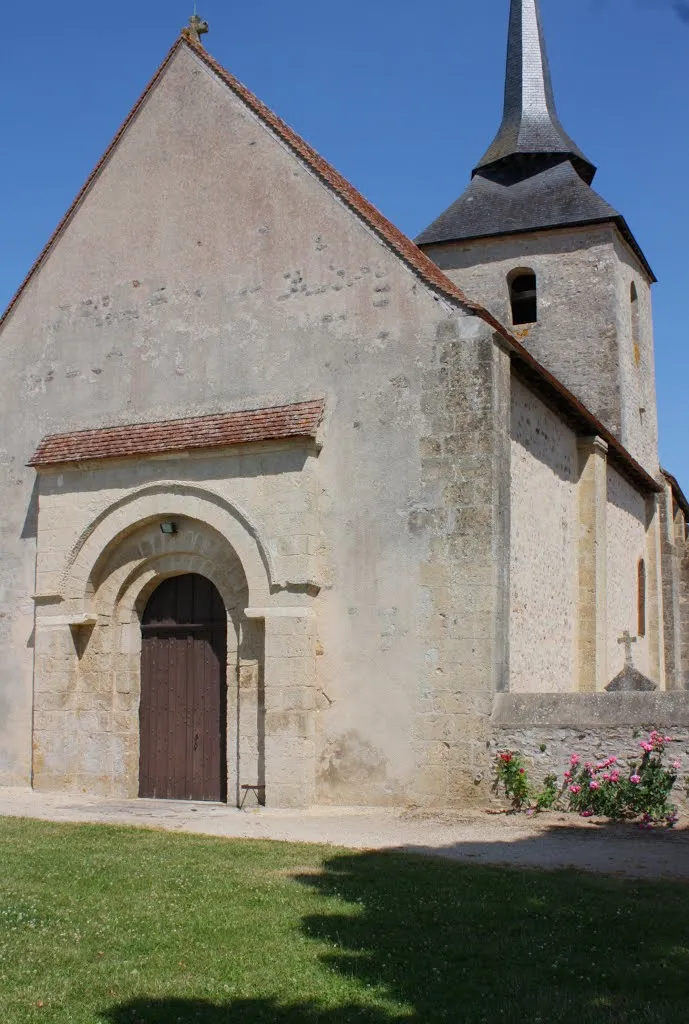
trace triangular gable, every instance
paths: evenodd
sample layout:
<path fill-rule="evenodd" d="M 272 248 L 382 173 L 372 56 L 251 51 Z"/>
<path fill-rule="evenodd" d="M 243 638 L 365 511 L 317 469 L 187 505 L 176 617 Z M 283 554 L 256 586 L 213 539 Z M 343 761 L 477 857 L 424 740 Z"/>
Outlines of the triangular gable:
<path fill-rule="evenodd" d="M 175 43 L 123 123 L 29 271 L 0 319 L 0 329 L 20 299 L 28 284 L 46 259 L 125 133 L 164 74 L 178 50 L 185 46 L 198 58 L 268 127 L 316 174 L 318 178 L 367 224 L 426 285 L 469 313 L 480 316 L 495 330 L 503 333 L 505 329 L 490 313 L 478 304 L 471 302 L 414 243 L 388 220 L 331 165 L 247 88 L 210 56 L 203 46 L 182 35 Z"/>
<path fill-rule="evenodd" d="M 27 287 L 53 249 L 126 132 L 161 79 L 179 49 L 185 47 L 214 73 L 294 154 L 340 200 L 429 288 L 469 315 L 476 315 L 506 342 L 512 361 L 518 364 L 531 382 L 562 408 L 584 433 L 600 435 L 608 444 L 612 458 L 645 491 L 660 491 L 660 486 L 633 458 L 624 447 L 570 391 L 537 361 L 519 341 L 484 307 L 471 301 L 414 243 L 388 220 L 318 153 L 231 74 L 213 59 L 200 44 L 182 36 L 175 43 L 138 100 L 34 263 L 0 319 L 0 330 L 20 300 Z"/>

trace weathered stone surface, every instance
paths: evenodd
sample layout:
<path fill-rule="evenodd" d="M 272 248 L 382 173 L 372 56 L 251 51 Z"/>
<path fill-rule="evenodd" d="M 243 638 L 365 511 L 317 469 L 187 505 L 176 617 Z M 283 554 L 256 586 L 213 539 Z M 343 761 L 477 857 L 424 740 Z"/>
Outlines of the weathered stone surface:
<path fill-rule="evenodd" d="M 632 665 L 625 665 L 621 671 L 606 685 L 605 690 L 610 693 L 619 692 L 649 692 L 657 690 L 656 684 Z"/>
<path fill-rule="evenodd" d="M 628 737 L 635 723 L 689 727 L 688 708 L 663 689 L 689 682 L 689 560 L 685 539 L 671 538 L 652 498 L 610 465 L 600 439 L 579 436 L 582 420 L 544 399 L 531 376 L 516 376 L 504 337 L 417 275 L 184 45 L 174 56 L 3 327 L 0 351 L 0 432 L 3 436 L 0 571 L 0 781 L 133 797 L 138 791 L 141 610 L 166 576 L 200 572 L 216 584 L 228 612 L 227 769 L 230 800 L 240 800 L 243 784 L 257 787 L 271 807 L 314 803 L 460 805 L 489 799 L 491 756 L 498 742 L 566 747 L 574 735 L 593 748 Z M 521 340 L 618 434 L 647 469 L 657 471 L 653 361 L 648 283 L 612 225 L 446 247 L 433 254 L 451 276 L 500 315 L 508 313 L 506 274 L 525 264 L 535 269 L 539 291 L 539 322 L 518 332 Z M 43 434 L 279 405 L 313 399 L 326 402 L 319 437 L 71 464 L 35 475 L 24 467 Z M 620 663 L 619 632 L 637 632 L 639 560 L 647 570 L 646 628 L 637 643 L 638 669 L 658 683 L 656 694 L 599 693 Z M 162 535 L 161 519 L 175 519 L 176 533 Z M 635 314 L 630 305 L 630 283 L 639 291 Z"/>
<path fill-rule="evenodd" d="M 495 698 L 491 719 L 492 726 L 502 728 L 560 728 L 583 729 L 625 726 L 659 728 L 674 725 L 689 729 L 689 694 L 666 692 L 655 693 L 569 694 L 498 694 Z"/>
<path fill-rule="evenodd" d="M 452 280 L 468 294 L 485 303 L 504 323 L 511 324 L 508 273 L 518 268 L 528 268 L 536 274 L 538 294 L 538 322 L 513 327 L 521 342 L 599 418 L 653 475 L 658 471 L 655 377 L 650 285 L 646 272 L 613 223 L 475 239 L 441 246 L 424 246 L 424 250 Z M 634 332 L 630 295 L 632 282 L 636 287 L 638 327 Z"/>

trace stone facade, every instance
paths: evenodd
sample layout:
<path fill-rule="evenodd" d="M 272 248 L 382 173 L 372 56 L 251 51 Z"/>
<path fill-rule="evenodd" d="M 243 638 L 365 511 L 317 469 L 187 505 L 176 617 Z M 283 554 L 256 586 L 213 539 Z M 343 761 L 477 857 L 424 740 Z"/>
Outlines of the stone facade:
<path fill-rule="evenodd" d="M 461 783 L 434 760 L 435 727 L 421 714 L 445 697 L 450 670 L 470 681 L 469 691 L 448 714 L 457 764 L 477 758 L 470 708 L 479 693 L 486 721 L 496 677 L 506 676 L 504 536 L 506 462 L 508 451 L 508 362 L 485 323 L 440 299 L 216 78 L 188 46 L 177 52 L 2 328 L 2 425 L 9 482 L 3 491 L 0 578 L 2 583 L 0 777 L 3 783 L 39 782 L 132 792 L 135 743 L 131 728 L 136 688 L 112 701 L 128 703 L 127 743 L 113 748 L 104 767 L 84 755 L 77 771 L 51 772 L 60 757 L 49 719 L 40 730 L 38 761 L 31 754 L 34 656 L 70 660 L 66 675 L 80 667 L 68 623 L 44 640 L 42 622 L 80 536 L 88 533 L 79 567 L 82 585 L 118 531 L 144 529 L 146 516 L 175 513 L 227 538 L 249 580 L 249 608 L 309 603 L 312 587 L 319 592 L 315 622 L 265 622 L 266 732 L 271 722 L 314 760 L 309 778 L 295 784 L 302 800 L 393 803 L 431 792 L 438 803 L 454 799 Z M 279 472 L 271 452 L 225 459 L 160 458 L 43 474 L 41 492 L 26 464 L 45 433 L 265 406 L 313 398 L 326 399 L 323 444 L 316 471 Z M 275 566 L 268 596 L 254 598 L 244 547 L 216 518 L 216 498 L 203 517 L 173 499 L 176 486 L 222 495 L 254 528 Z M 280 669 L 281 695 L 271 689 L 268 667 L 284 644 L 287 625 L 297 631 L 300 650 L 313 630 L 314 650 L 298 655 L 318 667 L 314 706 L 303 713 L 319 723 L 319 751 L 302 714 L 297 682 Z M 136 624 L 130 619 L 129 667 L 136 675 Z M 105 723 L 88 721 L 83 732 L 103 734 Z M 286 783 L 278 802 L 297 799 Z M 100 649 L 94 630 L 85 657 Z M 112 537 L 103 535 L 104 523 L 120 524 Z M 61 485 L 70 496 L 58 507 Z M 265 735 L 267 753 L 278 739 Z"/>
<path fill-rule="evenodd" d="M 612 467 L 608 467 L 607 476 L 608 521 L 607 530 L 607 614 L 608 621 L 607 674 L 611 680 L 622 668 L 624 663 L 624 650 L 616 640 L 626 630 L 637 639 L 634 649 L 634 663 L 645 674 L 657 678 L 657 671 L 652 673 L 649 662 L 648 635 L 639 635 L 638 622 L 638 566 L 640 561 L 647 558 L 647 544 L 646 501 Z"/>
<path fill-rule="evenodd" d="M 512 378 L 510 604 L 510 690 L 515 692 L 552 691 L 570 691 L 576 678 L 578 613 L 578 541 L 579 527 L 578 502 L 579 458 L 575 432 L 518 379 Z"/>
<path fill-rule="evenodd" d="M 290 632 L 302 633 L 314 618 L 307 591 L 317 586 L 317 501 L 315 471 L 317 449 L 287 441 L 279 446 L 259 445 L 180 458 L 167 457 L 71 465 L 40 473 L 35 644 L 33 782 L 39 788 L 80 788 L 109 795 L 136 796 L 138 784 L 138 714 L 140 690 L 141 615 L 149 595 L 162 578 L 182 572 L 198 572 L 217 585 L 228 613 L 228 739 L 228 788 L 233 803 L 239 798 L 241 784 L 265 784 L 265 716 L 278 706 L 285 716 L 315 709 L 315 651 L 279 638 Z M 270 797 L 278 803 L 293 802 L 291 787 L 299 786 L 312 798 L 314 779 L 314 752 L 292 759 L 292 772 L 270 779 Z M 300 744 L 302 727 L 286 717 L 279 732 L 283 743 Z M 282 642 L 284 661 L 270 666 L 268 700 L 265 694 L 265 668 Z M 166 537 L 158 526 L 165 517 L 175 522 L 176 532 Z M 314 723 L 312 713 L 309 728 L 313 745 Z M 284 689 L 291 674 L 294 689 Z M 307 787 L 303 771 L 311 772 Z"/>
<path fill-rule="evenodd" d="M 620 662 L 619 632 L 635 629 L 638 559 L 645 559 L 647 630 L 634 655 L 660 691 L 685 685 L 689 634 L 689 558 L 673 492 L 654 480 L 658 470 L 648 288 L 611 226 L 442 248 L 433 254 L 443 268 L 504 319 L 506 272 L 517 263 L 536 269 L 543 320 L 520 339 L 463 294 L 302 143 L 290 143 L 275 117 L 230 86 L 194 43 L 180 42 L 0 326 L 0 430 L 3 436 L 0 573 L 0 783 L 133 796 L 138 792 L 141 615 L 160 581 L 187 572 L 215 583 L 227 611 L 227 772 L 229 801 L 241 802 L 244 784 L 264 788 L 268 806 L 306 806 L 310 803 L 455 806 L 489 798 L 491 753 L 499 741 L 531 742 L 543 723 L 537 700 L 561 699 L 546 726 L 569 736 L 568 698 L 585 726 L 598 706 L 614 717 L 620 696 L 601 693 Z M 252 410 L 313 400 L 325 403 L 317 437 L 286 437 L 194 450 L 115 452 L 97 460 L 80 455 L 77 435 L 72 463 L 28 462 L 45 435 Z M 637 287 L 637 310 L 622 309 L 632 273 Z M 501 717 L 507 700 L 525 700 L 519 719 Z M 550 378 L 533 353 L 570 386 L 576 399 Z M 669 724 L 685 721 L 679 693 Z"/>
<path fill-rule="evenodd" d="M 513 327 L 515 336 L 612 431 L 651 474 L 657 473 L 657 422 L 650 281 L 634 253 L 627 246 L 613 223 L 462 241 L 457 243 L 423 247 L 425 251 L 451 279 L 475 299 L 486 304 L 507 326 L 512 324 L 507 276 L 522 267 L 536 273 L 538 322 Z M 636 327 L 632 323 L 631 283 L 637 292 Z"/>

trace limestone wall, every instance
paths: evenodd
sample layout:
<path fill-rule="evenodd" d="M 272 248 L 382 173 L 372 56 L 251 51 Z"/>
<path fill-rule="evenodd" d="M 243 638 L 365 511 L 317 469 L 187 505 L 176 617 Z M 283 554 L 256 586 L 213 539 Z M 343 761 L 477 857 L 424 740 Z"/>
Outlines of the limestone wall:
<path fill-rule="evenodd" d="M 441 301 L 185 47 L 181 49 L 123 137 L 3 328 L 0 349 L 0 431 L 5 445 L 0 523 L 0 783 L 26 783 L 30 780 L 35 574 L 39 501 L 34 472 L 24 467 L 43 434 L 324 398 L 327 412 L 315 494 L 304 504 L 303 474 L 283 473 L 269 461 L 249 472 L 230 461 L 204 484 L 232 495 L 261 533 L 276 562 L 276 586 L 302 601 L 307 580 L 292 567 L 311 559 L 320 585 L 313 651 L 318 673 L 317 799 L 344 802 L 399 802 L 416 797 L 442 804 L 459 799 L 466 776 L 485 755 L 485 732 L 493 691 L 506 679 L 506 581 L 509 394 L 504 362 L 485 323 Z M 83 521 L 100 513 L 102 498 L 87 470 L 55 528 L 53 549 L 39 565 L 39 589 L 50 584 L 43 574 L 57 573 Z M 185 479 L 197 471 L 194 459 L 178 469 L 163 460 L 132 481 L 107 484 L 115 491 L 153 477 Z M 298 506 L 304 515 L 285 538 L 282 523 Z M 297 722 L 298 710 L 282 707 L 273 723 Z M 281 677 L 279 700 L 291 700 L 289 680 Z M 270 633 L 265 646 L 278 650 L 283 642 Z"/>
<path fill-rule="evenodd" d="M 650 612 L 648 597 L 651 585 L 646 522 L 646 505 L 644 497 L 609 465 L 607 475 L 607 634 L 607 674 L 610 680 L 620 671 L 624 663 L 624 647 L 616 641 L 626 629 L 635 638 L 638 632 L 638 565 L 641 558 L 645 560 L 647 577 L 647 628 L 645 637 L 639 637 L 633 647 L 634 664 L 646 675 L 657 676 L 649 662 L 649 637 L 651 630 L 658 627 Z"/>
<path fill-rule="evenodd" d="M 567 691 L 573 689 L 576 667 L 576 643 L 578 579 L 577 488 L 578 468 L 576 435 L 533 392 L 512 376 L 511 432 L 510 661 L 510 690 L 514 692 Z"/>
<path fill-rule="evenodd" d="M 685 690 L 689 690 L 689 541 L 685 540 L 682 546 L 680 558 L 679 614 L 680 635 L 681 683 Z"/>
<path fill-rule="evenodd" d="M 33 783 L 40 788 L 80 789 L 104 795 L 134 797 L 138 792 L 140 665 L 140 617 L 152 588 L 169 572 L 200 572 L 218 585 L 228 613 L 227 706 L 228 794 L 234 804 L 242 784 L 265 784 L 265 694 L 263 621 L 245 618 L 247 608 L 267 605 L 270 589 L 315 587 L 318 522 L 315 471 L 317 450 L 294 441 L 272 447 L 266 444 L 209 453 L 196 452 L 186 457 L 94 462 L 40 473 L 34 684 Z M 284 593 L 280 607 L 309 604 L 306 594 Z M 175 533 L 164 536 L 159 527 L 163 519 L 174 521 Z M 304 685 L 314 688 L 313 673 L 302 672 Z"/>
<path fill-rule="evenodd" d="M 618 319 L 619 357 L 622 420 L 620 437 L 625 445 L 649 471 L 656 474 L 658 466 L 658 430 L 651 286 L 636 259 L 619 235 L 614 233 L 614 248 L 616 255 L 616 284 Z M 636 298 L 633 303 L 631 296 L 632 284 Z"/>

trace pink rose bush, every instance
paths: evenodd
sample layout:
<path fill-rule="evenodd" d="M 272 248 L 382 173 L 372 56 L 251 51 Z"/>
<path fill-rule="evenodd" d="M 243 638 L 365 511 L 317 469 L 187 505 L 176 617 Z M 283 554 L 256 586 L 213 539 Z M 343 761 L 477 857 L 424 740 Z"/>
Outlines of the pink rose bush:
<path fill-rule="evenodd" d="M 674 760 L 669 768 L 662 764 L 666 746 L 673 742 L 671 738 L 653 729 L 647 740 L 640 741 L 641 761 L 631 761 L 628 775 L 617 766 L 618 758 L 610 757 L 598 763 L 586 762 L 581 766 L 580 756 L 572 754 L 569 765 L 577 765 L 567 776 L 561 791 L 567 793 L 569 808 L 586 817 L 596 815 L 616 820 L 639 819 L 642 827 L 664 824 L 671 827 L 677 820 L 676 808 L 669 801 L 682 762 Z"/>
<path fill-rule="evenodd" d="M 562 805 L 584 817 L 600 816 L 615 820 L 638 820 L 641 827 L 651 828 L 661 824 L 671 828 L 678 819 L 676 807 L 669 801 L 682 766 L 680 759 L 674 759 L 668 768 L 663 761 L 667 746 L 673 742 L 672 738 L 654 729 L 639 745 L 642 757 L 628 760 L 626 771 L 614 755 L 597 762 L 583 762 L 579 754 L 572 753 L 560 787 L 556 776 L 551 774 L 546 777 L 544 787 L 538 792 L 529 783 L 527 770 L 522 755 L 514 750 L 498 753 L 495 760 L 496 790 L 503 787 L 515 810 L 529 809 L 531 813 Z"/>

